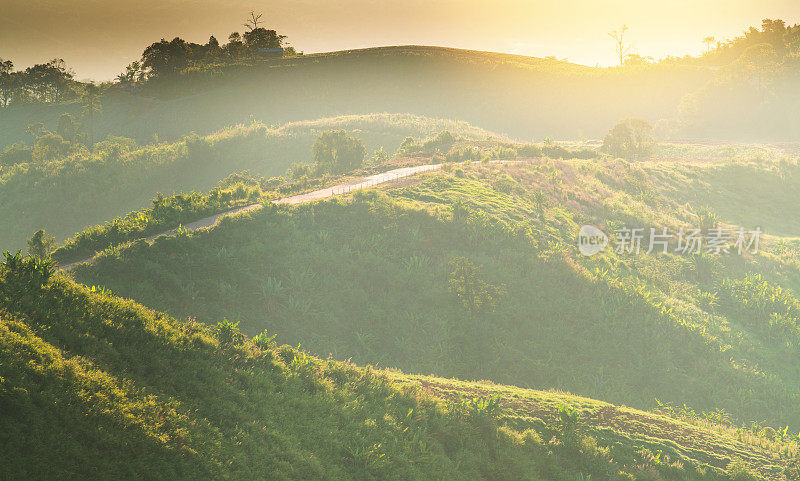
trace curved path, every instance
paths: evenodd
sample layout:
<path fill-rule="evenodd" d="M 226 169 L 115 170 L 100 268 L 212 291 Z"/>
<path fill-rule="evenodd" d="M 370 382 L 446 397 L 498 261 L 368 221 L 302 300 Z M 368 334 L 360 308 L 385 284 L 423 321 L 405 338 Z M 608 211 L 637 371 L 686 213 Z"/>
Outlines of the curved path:
<path fill-rule="evenodd" d="M 327 198 L 365 188 L 390 182 L 422 172 L 440 169 L 443 164 L 429 164 L 425 165 L 400 168 L 369 176 L 353 182 L 340 184 L 310 192 L 274 200 L 273 203 L 294 205 Z M 174 234 L 179 228 L 185 230 L 192 231 L 203 228 L 210 228 L 217 224 L 222 217 L 255 210 L 261 208 L 263 204 L 253 204 L 233 209 L 198 220 L 194 222 L 144 238 L 149 241 L 162 236 Z M 91 263 L 95 256 L 82 260 L 58 266 L 56 270 L 67 270 L 79 264 Z"/>

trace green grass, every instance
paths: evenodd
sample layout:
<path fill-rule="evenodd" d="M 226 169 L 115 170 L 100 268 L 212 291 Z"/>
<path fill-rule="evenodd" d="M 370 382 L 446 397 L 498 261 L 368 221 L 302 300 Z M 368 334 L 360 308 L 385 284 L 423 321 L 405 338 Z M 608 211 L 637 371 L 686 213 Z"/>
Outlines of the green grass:
<path fill-rule="evenodd" d="M 795 441 L 791 436 L 772 435 L 757 428 L 745 429 L 731 426 L 723 415 L 723 423 L 713 422 L 700 416 L 691 419 L 679 418 L 670 412 L 646 412 L 557 391 L 539 391 L 495 384 L 488 381 L 470 382 L 389 371 L 388 377 L 403 386 L 413 386 L 434 397 L 452 402 L 478 397 L 484 399 L 499 398 L 501 408 L 499 422 L 518 430 L 558 425 L 561 420 L 560 413 L 565 406 L 577 415 L 577 427 L 585 434 L 595 438 L 600 445 L 611 446 L 611 455 L 616 459 L 648 458 L 650 454 L 661 456 L 655 464 L 671 465 L 701 465 L 724 470 L 735 460 L 742 460 L 766 479 L 784 479 L 786 469 L 791 467 L 798 453 Z"/>
<path fill-rule="evenodd" d="M 531 388 L 554 388 L 641 408 L 657 408 L 656 399 L 709 412 L 723 408 L 738 423 L 765 422 L 774 426 L 799 425 L 795 386 L 800 368 L 795 360 L 800 340 L 783 326 L 798 325 L 791 312 L 766 305 L 753 325 L 754 309 L 724 293 L 732 282 L 760 274 L 771 290 L 782 289 L 783 304 L 794 303 L 799 281 L 797 260 L 785 238 L 769 235 L 756 256 L 696 257 L 673 254 L 582 258 L 576 251 L 574 238 L 580 224 L 651 226 L 696 225 L 701 207 L 717 208 L 715 203 L 687 205 L 684 196 L 705 184 L 707 202 L 725 187 L 713 184 L 719 173 L 740 164 L 756 174 L 738 180 L 746 188 L 748 179 L 770 178 L 796 193 L 797 164 L 741 157 L 700 164 L 677 165 L 656 160 L 637 164 L 612 159 L 539 161 L 506 165 L 449 165 L 441 172 L 425 174 L 386 191 L 356 193 L 350 201 L 333 201 L 287 209 L 272 209 L 224 222 L 215 230 L 107 251 L 94 265 L 75 269 L 76 278 L 88 284 L 102 284 L 118 293 L 178 316 L 191 316 L 209 322 L 224 317 L 239 321 L 243 330 L 252 335 L 265 328 L 277 333 L 281 342 L 301 344 L 317 355 L 401 368 L 404 372 L 431 373 L 465 379 L 484 379 Z M 473 312 L 450 289 L 453 258 L 466 258 L 481 269 L 476 285 L 496 286 L 504 292 L 493 311 Z M 773 189 L 773 206 L 784 214 L 797 210 L 781 190 Z M 739 289 L 746 296 L 761 296 L 761 287 Z M 752 204 L 750 216 L 757 217 L 760 206 Z"/>
<path fill-rule="evenodd" d="M 42 227 L 62 241 L 90 225 L 103 224 L 127 213 L 147 207 L 158 192 L 168 196 L 190 191 L 208 192 L 230 174 L 247 170 L 251 175 L 268 177 L 282 175 L 293 162 L 311 162 L 311 146 L 320 131 L 334 127 L 350 130 L 364 141 L 370 153 L 382 146 L 386 152 L 393 152 L 407 135 L 424 138 L 444 129 L 449 129 L 458 136 L 487 138 L 491 134 L 460 122 L 429 119 L 405 115 L 369 115 L 340 117 L 285 125 L 274 129 L 258 123 L 228 128 L 205 137 L 192 135 L 177 143 L 124 148 L 112 141 L 99 144 L 95 154 L 84 153 L 51 162 L 23 164 L 0 170 L 0 217 L 17 219 L 0 230 L 0 249 L 18 250 L 24 247 L 25 241 L 35 231 Z"/>
<path fill-rule="evenodd" d="M 0 476 L 11 479 L 84 479 L 88 478 L 147 479 L 543 479 L 565 481 L 580 479 L 727 479 L 724 465 L 717 469 L 687 455 L 680 464 L 654 461 L 621 434 L 612 446 L 584 431 L 580 418 L 575 426 L 552 420 L 534 421 L 524 428 L 519 413 L 542 415 L 542 410 L 508 409 L 459 383 L 432 378 L 409 377 L 312 357 L 288 346 L 277 347 L 266 335 L 247 340 L 229 321 L 210 326 L 188 320 L 180 321 L 94 287 L 90 289 L 58 276 L 50 279 L 46 264 L 10 257 L 0 268 L 0 443 L 5 457 Z M 465 397 L 455 401 L 450 393 L 430 393 L 429 385 L 448 382 Z M 753 456 L 744 458 L 750 470 L 762 469 L 763 461 Z M 743 455 L 757 450 L 744 448 Z"/>
<path fill-rule="evenodd" d="M 51 277 L 48 265 L 28 259 L 8 258 L 0 267 L 0 442 L 5 458 L 0 469 L 3 478 L 48 479 L 114 478 L 119 479 L 487 479 L 717 480 L 751 478 L 756 471 L 771 479 L 781 479 L 779 470 L 792 464 L 797 450 L 788 441 L 752 436 L 735 437 L 728 428 L 707 424 L 693 424 L 569 395 L 379 371 L 332 360 L 322 360 L 285 345 L 278 348 L 265 334 L 247 340 L 230 321 L 207 325 L 190 320 L 180 321 L 94 287 L 90 289 L 59 276 Z"/>

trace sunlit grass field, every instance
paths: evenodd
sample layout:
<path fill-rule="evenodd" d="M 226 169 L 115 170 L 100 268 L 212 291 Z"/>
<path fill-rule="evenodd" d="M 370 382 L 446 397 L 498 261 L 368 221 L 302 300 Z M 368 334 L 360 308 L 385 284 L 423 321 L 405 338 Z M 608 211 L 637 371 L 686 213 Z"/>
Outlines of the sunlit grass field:
<path fill-rule="evenodd" d="M 277 346 L 267 331 L 248 340 L 229 320 L 210 325 L 176 319 L 114 296 L 101 288 L 80 286 L 60 276 L 51 277 L 44 262 L 8 256 L 0 271 L 0 404 L 4 407 L 0 435 L 7 458 L 0 469 L 8 477 L 46 477 L 68 472 L 75 476 L 144 476 L 155 479 L 231 476 L 246 480 L 278 475 L 285 479 L 345 479 L 365 473 L 378 479 L 569 479 L 595 477 L 606 479 L 787 479 L 794 479 L 796 446 L 785 432 L 732 427 L 723 413 L 698 413 L 661 406 L 661 414 L 649 413 L 563 393 L 527 390 L 485 382 L 467 382 L 358 367 L 344 362 L 316 358 L 288 346 Z"/>
<path fill-rule="evenodd" d="M 794 224 L 777 222 L 795 209 L 792 194 L 798 181 L 796 160 L 779 149 L 749 146 L 698 162 L 652 161 L 634 163 L 616 159 L 537 159 L 507 164 L 447 163 L 441 172 L 428 173 L 382 188 L 308 206 L 273 208 L 226 221 L 213 230 L 109 249 L 93 265 L 76 268 L 75 278 L 90 285 L 97 284 L 177 316 L 191 316 L 210 323 L 225 318 L 241 322 L 241 330 L 252 335 L 265 328 L 278 334 L 278 341 L 301 345 L 318 355 L 465 379 L 484 379 L 531 388 L 553 388 L 645 409 L 659 407 L 655 399 L 708 412 L 722 408 L 736 424 L 796 425 L 798 417 L 792 386 L 799 373 L 793 354 L 798 348 L 798 272 Z M 581 256 L 574 245 L 578 228 L 587 222 L 610 230 L 620 225 L 668 227 L 699 226 L 709 222 L 765 230 L 760 253 L 730 256 L 663 254 Z M 453 261 L 474 269 L 474 285 L 500 294 L 489 310 L 452 292 Z M 774 208 L 749 203 L 737 190 L 761 189 Z"/>

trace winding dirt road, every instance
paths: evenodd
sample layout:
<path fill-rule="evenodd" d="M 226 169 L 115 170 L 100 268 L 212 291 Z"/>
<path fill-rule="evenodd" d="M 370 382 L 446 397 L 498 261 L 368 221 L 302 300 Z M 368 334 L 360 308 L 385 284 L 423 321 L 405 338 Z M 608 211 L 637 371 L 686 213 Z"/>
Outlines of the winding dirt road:
<path fill-rule="evenodd" d="M 274 200 L 273 203 L 294 205 L 327 198 L 390 182 L 422 172 L 440 169 L 443 164 L 429 164 L 425 165 L 400 168 L 369 176 L 353 182 L 340 184 L 314 191 Z M 222 217 L 255 210 L 261 208 L 263 204 L 253 204 L 236 208 L 183 225 L 180 229 L 192 231 L 204 228 L 210 228 L 216 225 Z M 67 270 L 77 265 L 93 262 L 94 256 L 83 260 L 57 266 L 57 270 Z M 176 233 L 179 228 L 175 228 L 145 238 L 148 242 L 159 237 Z"/>

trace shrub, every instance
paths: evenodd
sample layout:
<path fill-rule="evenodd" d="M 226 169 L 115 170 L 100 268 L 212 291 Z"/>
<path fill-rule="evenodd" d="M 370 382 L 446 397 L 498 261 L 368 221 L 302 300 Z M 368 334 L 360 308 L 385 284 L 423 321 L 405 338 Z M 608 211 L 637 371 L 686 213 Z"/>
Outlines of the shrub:
<path fill-rule="evenodd" d="M 602 150 L 609 154 L 631 160 L 649 157 L 655 145 L 655 141 L 653 135 L 653 127 L 646 120 L 640 119 L 626 119 L 621 121 L 613 128 L 609 132 L 606 136 L 603 143 Z"/>
<path fill-rule="evenodd" d="M 35 143 L 31 154 L 32 160 L 36 162 L 45 162 L 57 159 L 66 156 L 72 149 L 72 144 L 61 137 L 60 135 L 52 133 L 47 133 L 39 138 Z"/>
<path fill-rule="evenodd" d="M 34 257 L 42 259 L 48 258 L 55 244 L 55 237 L 46 234 L 44 230 L 40 229 L 34 233 L 32 237 L 28 239 L 27 243 L 28 245 L 28 254 Z"/>
<path fill-rule="evenodd" d="M 450 291 L 454 293 L 465 307 L 471 312 L 475 314 L 494 310 L 496 304 L 505 292 L 504 286 L 495 286 L 486 282 L 479 277 L 481 269 L 464 257 L 456 257 L 449 262 L 453 270 L 450 275 L 449 281 Z"/>
<path fill-rule="evenodd" d="M 435 151 L 446 152 L 451 149 L 456 140 L 454 136 L 448 131 L 441 131 L 433 138 L 425 141 L 422 146 L 423 150 L 428 151 Z"/>
<path fill-rule="evenodd" d="M 362 166 L 366 153 L 366 149 L 362 141 L 355 137 L 348 135 L 345 130 L 333 130 L 323 132 L 319 135 L 312 147 L 312 151 L 315 162 L 321 172 L 339 173 L 346 172 L 356 169 Z"/>
<path fill-rule="evenodd" d="M 240 342 L 245 338 L 239 329 L 239 321 L 233 323 L 226 318 L 222 321 L 218 322 L 214 329 L 218 340 L 222 346 L 230 346 Z"/>
<path fill-rule="evenodd" d="M 412 136 L 407 136 L 402 142 L 398 149 L 398 153 L 407 153 L 405 154 L 416 152 L 420 150 L 420 146 L 416 144 L 415 140 Z"/>
<path fill-rule="evenodd" d="M 445 160 L 447 162 L 456 162 L 479 161 L 483 158 L 483 152 L 477 147 L 468 147 L 466 148 L 456 149 L 452 150 L 446 155 Z"/>
<path fill-rule="evenodd" d="M 702 208 L 697 212 L 698 220 L 698 227 L 705 230 L 715 228 L 719 223 L 719 216 L 709 208 Z"/>
<path fill-rule="evenodd" d="M 20 143 L 16 143 L 6 147 L 0 155 L 0 166 L 9 166 L 17 164 L 30 162 L 32 158 L 31 153 L 31 149 L 24 144 Z"/>
<path fill-rule="evenodd" d="M 257 335 L 253 337 L 253 343 L 257 346 L 264 349 L 272 349 L 276 347 L 275 339 L 278 334 L 269 335 L 266 329 Z"/>
<path fill-rule="evenodd" d="M 5 303 L 14 306 L 23 299 L 37 295 L 49 281 L 55 271 L 55 265 L 51 260 L 28 256 L 22 256 L 20 252 L 13 254 L 5 252 L 3 262 L 0 266 L 0 303 L 0 307 Z"/>

